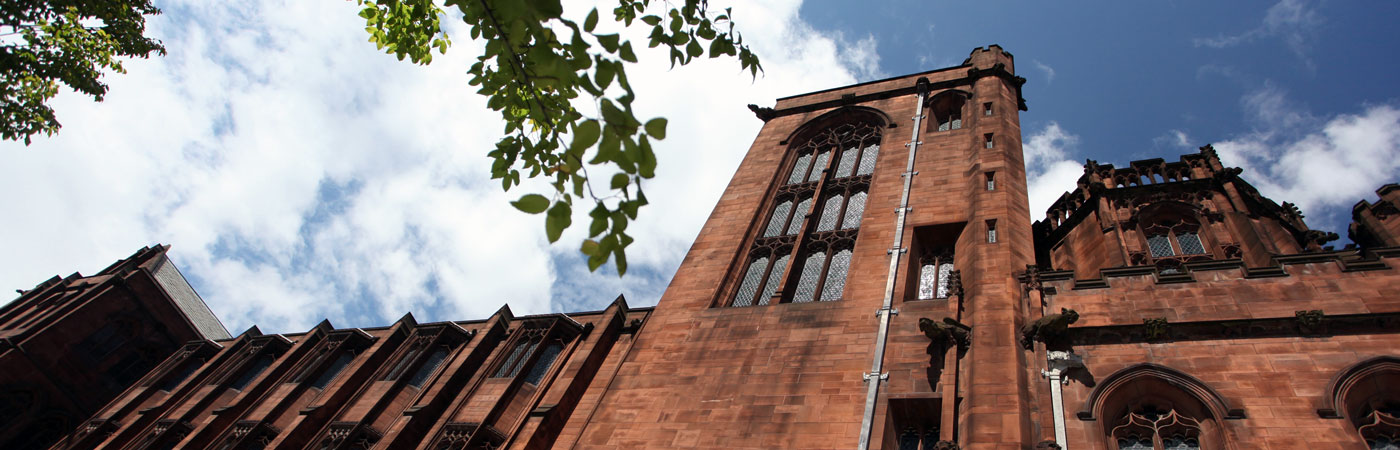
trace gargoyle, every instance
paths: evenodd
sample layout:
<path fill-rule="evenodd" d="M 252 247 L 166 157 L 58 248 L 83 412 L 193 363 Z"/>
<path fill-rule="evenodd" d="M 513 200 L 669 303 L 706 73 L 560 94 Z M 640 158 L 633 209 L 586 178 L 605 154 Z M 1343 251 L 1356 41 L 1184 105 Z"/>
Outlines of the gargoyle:
<path fill-rule="evenodd" d="M 1059 340 L 1064 336 L 1068 326 L 1078 320 L 1079 314 L 1072 309 L 1062 308 L 1062 312 L 1058 314 L 1047 315 L 1030 324 L 1023 326 L 1021 330 L 1021 344 L 1024 349 L 1031 351 L 1034 347 L 1034 341 L 1046 342 L 1047 347 L 1057 346 Z"/>
<path fill-rule="evenodd" d="M 931 341 L 928 348 L 928 353 L 936 358 L 940 357 L 952 346 L 956 346 L 960 352 L 966 351 L 970 346 L 971 342 L 970 327 L 946 316 L 941 322 L 936 322 L 928 318 L 919 318 L 919 328 Z"/>

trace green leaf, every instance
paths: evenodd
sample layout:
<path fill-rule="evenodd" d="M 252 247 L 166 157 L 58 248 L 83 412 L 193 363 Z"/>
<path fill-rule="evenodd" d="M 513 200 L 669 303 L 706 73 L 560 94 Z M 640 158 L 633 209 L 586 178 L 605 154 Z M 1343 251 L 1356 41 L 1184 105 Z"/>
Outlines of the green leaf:
<path fill-rule="evenodd" d="M 598 253 L 599 246 L 597 242 L 591 239 L 587 239 L 582 242 L 580 250 L 583 253 L 587 255 L 594 255 Z"/>
<path fill-rule="evenodd" d="M 545 211 L 549 204 L 549 200 L 544 196 L 537 194 L 527 194 L 511 204 L 519 210 L 531 214 L 537 214 Z"/>
<path fill-rule="evenodd" d="M 595 38 L 597 38 L 600 44 L 610 53 L 617 51 L 619 43 L 619 34 L 608 34 L 600 35 L 594 34 Z"/>
<path fill-rule="evenodd" d="M 667 119 L 658 117 L 651 120 L 646 123 L 645 128 L 647 134 L 659 140 L 665 138 L 666 134 L 667 123 L 668 123 Z"/>
<path fill-rule="evenodd" d="M 620 49 L 619 56 L 624 61 L 631 63 L 637 63 L 637 58 L 630 44 L 630 41 L 623 43 Z"/>
<path fill-rule="evenodd" d="M 625 188 L 629 184 L 630 178 L 626 174 L 622 173 L 618 173 L 613 175 L 610 185 L 611 189 L 617 190 Z"/>
<path fill-rule="evenodd" d="M 591 33 L 593 31 L 597 24 L 599 16 L 596 8 L 594 8 L 589 14 L 585 20 L 584 25 L 584 30 Z"/>
<path fill-rule="evenodd" d="M 573 131 L 574 136 L 569 150 L 581 153 L 582 151 L 591 146 L 598 140 L 600 133 L 600 126 L 597 120 L 589 119 L 575 125 Z"/>
<path fill-rule="evenodd" d="M 561 235 L 564 229 L 568 228 L 571 224 L 572 215 L 571 208 L 568 203 L 561 201 L 557 201 L 548 211 L 546 215 L 546 228 L 547 238 L 550 243 L 556 242 Z"/>

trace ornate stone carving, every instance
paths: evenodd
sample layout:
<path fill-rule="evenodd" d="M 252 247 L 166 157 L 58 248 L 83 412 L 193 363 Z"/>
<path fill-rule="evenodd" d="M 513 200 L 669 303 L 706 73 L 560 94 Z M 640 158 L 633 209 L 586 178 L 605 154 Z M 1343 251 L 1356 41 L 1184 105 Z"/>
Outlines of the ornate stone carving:
<path fill-rule="evenodd" d="M 928 348 L 929 354 L 939 358 L 950 348 L 954 346 L 961 352 L 965 352 L 971 345 L 971 327 L 961 323 L 951 318 L 946 317 L 939 322 L 926 318 L 919 318 L 919 328 L 923 334 L 931 340 Z"/>
<path fill-rule="evenodd" d="M 1166 318 L 1161 318 L 1153 318 L 1143 319 L 1146 340 L 1158 340 L 1168 338 L 1169 324 Z"/>
<path fill-rule="evenodd" d="M 1022 327 L 1021 332 L 1021 346 L 1027 350 L 1033 350 L 1035 341 L 1040 341 L 1046 343 L 1047 347 L 1060 347 L 1065 336 L 1068 326 L 1078 320 L 1079 314 L 1072 309 L 1062 308 L 1061 313 L 1048 315 Z"/>
<path fill-rule="evenodd" d="M 1299 332 L 1303 334 L 1316 334 L 1324 332 L 1324 313 L 1320 310 L 1300 310 L 1295 312 L 1295 319 L 1296 317 Z"/>

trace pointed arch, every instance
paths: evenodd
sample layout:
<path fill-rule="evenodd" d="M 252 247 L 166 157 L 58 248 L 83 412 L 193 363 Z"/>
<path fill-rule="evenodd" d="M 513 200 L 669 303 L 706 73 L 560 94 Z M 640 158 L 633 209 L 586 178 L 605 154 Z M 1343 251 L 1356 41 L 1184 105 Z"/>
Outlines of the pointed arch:
<path fill-rule="evenodd" d="M 822 114 L 798 127 L 781 142 L 787 144 L 801 143 L 807 138 L 832 126 L 843 123 L 868 123 L 883 128 L 893 128 L 896 122 L 886 113 L 874 108 L 863 106 L 844 106 Z"/>
<path fill-rule="evenodd" d="M 1323 418 L 1359 420 L 1357 409 L 1364 406 L 1364 396 L 1371 394 L 1380 394 L 1369 389 L 1365 382 L 1388 376 L 1400 378 L 1400 357 L 1387 355 L 1360 360 L 1335 374 L 1328 383 L 1321 404 L 1317 410 L 1319 416 Z M 1396 386 L 1396 394 L 1400 396 L 1400 386 Z"/>
<path fill-rule="evenodd" d="M 1175 369 L 1154 363 L 1140 363 L 1119 370 L 1108 376 L 1093 389 L 1077 415 L 1080 420 L 1093 421 L 1104 416 L 1107 401 L 1132 386 L 1144 381 L 1158 381 L 1179 389 L 1201 404 L 1214 419 L 1245 419 L 1245 412 L 1241 409 L 1232 407 L 1227 399 L 1195 377 Z"/>

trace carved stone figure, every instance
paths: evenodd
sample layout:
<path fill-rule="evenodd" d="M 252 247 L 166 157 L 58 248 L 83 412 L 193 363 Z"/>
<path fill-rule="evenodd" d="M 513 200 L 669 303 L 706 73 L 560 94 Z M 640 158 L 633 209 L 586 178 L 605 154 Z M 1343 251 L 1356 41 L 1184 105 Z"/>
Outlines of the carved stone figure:
<path fill-rule="evenodd" d="M 928 318 L 919 318 L 919 328 L 931 341 L 928 348 L 929 354 L 935 357 L 940 357 L 952 346 L 956 346 L 960 352 L 965 351 L 970 347 L 971 341 L 970 332 L 972 328 L 951 318 L 946 317 L 940 322 L 936 322 Z"/>
<path fill-rule="evenodd" d="M 1062 308 L 1062 312 L 1058 314 L 1047 315 L 1030 324 L 1023 326 L 1021 330 L 1021 346 L 1028 351 L 1034 348 L 1034 341 L 1044 342 L 1049 346 L 1057 342 L 1064 336 L 1068 326 L 1078 320 L 1079 314 L 1072 309 Z"/>

